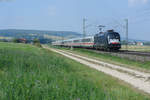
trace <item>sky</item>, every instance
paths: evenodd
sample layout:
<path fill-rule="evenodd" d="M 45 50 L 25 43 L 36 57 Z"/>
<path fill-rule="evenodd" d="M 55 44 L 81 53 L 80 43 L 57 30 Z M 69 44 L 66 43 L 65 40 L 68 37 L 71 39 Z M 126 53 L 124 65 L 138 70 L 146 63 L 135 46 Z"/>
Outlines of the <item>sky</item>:
<path fill-rule="evenodd" d="M 98 25 L 103 25 L 107 26 L 103 29 L 105 30 L 109 29 L 113 29 L 120 33 L 122 37 L 125 37 L 125 19 L 129 19 L 129 38 L 135 39 L 146 40 L 150 40 L 150 6 L 150 0 L 0 0 L 0 29 L 26 29 L 47 30 L 68 31 L 73 31 L 77 32 L 82 33 L 83 18 L 86 18 L 86 33 L 89 34 L 96 34 L 98 31 Z"/>

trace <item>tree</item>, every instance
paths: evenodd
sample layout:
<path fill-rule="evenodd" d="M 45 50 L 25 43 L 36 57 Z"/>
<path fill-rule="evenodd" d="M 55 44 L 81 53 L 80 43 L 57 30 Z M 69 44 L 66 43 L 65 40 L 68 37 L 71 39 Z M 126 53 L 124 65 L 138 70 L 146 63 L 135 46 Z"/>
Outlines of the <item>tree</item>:
<path fill-rule="evenodd" d="M 40 43 L 39 39 L 34 39 L 33 42 L 34 45 L 40 47 L 42 47 Z"/>
<path fill-rule="evenodd" d="M 20 43 L 19 39 L 16 38 L 12 40 L 14 41 L 12 42 L 16 43 Z"/>
<path fill-rule="evenodd" d="M 34 39 L 33 42 L 33 44 L 40 43 L 39 39 Z"/>

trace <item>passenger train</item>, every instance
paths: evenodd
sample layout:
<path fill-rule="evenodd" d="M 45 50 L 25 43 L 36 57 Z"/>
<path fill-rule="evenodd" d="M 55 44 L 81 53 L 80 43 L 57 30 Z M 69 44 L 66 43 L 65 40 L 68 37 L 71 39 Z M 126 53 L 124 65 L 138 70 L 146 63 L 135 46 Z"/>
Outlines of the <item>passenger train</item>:
<path fill-rule="evenodd" d="M 101 50 L 110 50 L 108 51 L 115 50 L 119 50 L 121 48 L 120 35 L 119 33 L 115 32 L 113 31 L 115 30 L 109 30 L 105 32 L 101 32 L 93 36 L 86 37 L 82 38 L 78 38 L 66 40 L 52 42 L 52 45 L 57 46 L 73 47 L 84 48 L 89 48 Z"/>

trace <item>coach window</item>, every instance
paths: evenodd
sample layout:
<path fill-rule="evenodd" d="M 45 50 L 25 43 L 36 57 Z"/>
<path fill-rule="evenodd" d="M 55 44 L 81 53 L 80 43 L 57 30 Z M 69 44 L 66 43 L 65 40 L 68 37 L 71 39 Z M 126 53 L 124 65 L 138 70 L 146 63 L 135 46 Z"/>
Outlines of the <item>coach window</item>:
<path fill-rule="evenodd" d="M 90 42 L 92 40 L 90 39 L 83 39 L 82 42 Z"/>
<path fill-rule="evenodd" d="M 78 40 L 74 40 L 74 43 L 78 43 L 80 41 Z"/>

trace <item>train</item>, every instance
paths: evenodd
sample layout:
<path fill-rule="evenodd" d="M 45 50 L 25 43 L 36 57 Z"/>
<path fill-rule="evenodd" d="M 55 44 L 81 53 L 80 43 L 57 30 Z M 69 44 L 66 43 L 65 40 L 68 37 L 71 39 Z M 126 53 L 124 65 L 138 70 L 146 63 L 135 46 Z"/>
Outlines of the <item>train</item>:
<path fill-rule="evenodd" d="M 121 47 L 121 42 L 120 35 L 119 33 L 114 31 L 115 30 L 108 30 L 105 32 L 101 32 L 92 36 L 85 37 L 81 38 L 77 38 L 65 40 L 61 40 L 53 42 L 52 43 L 53 46 L 62 46 L 69 47 L 84 48 L 89 48 L 99 50 L 111 51 L 112 50 L 119 50 Z"/>

